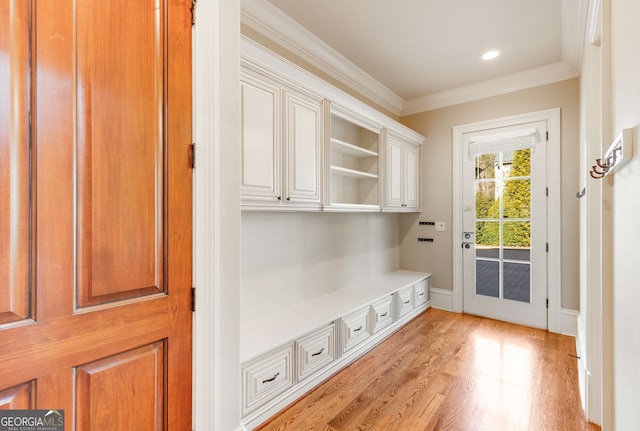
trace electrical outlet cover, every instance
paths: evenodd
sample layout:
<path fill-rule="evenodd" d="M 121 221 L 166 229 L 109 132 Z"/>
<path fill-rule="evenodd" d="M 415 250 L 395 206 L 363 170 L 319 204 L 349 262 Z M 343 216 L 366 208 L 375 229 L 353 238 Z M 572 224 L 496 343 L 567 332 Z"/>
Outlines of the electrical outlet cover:
<path fill-rule="evenodd" d="M 445 230 L 445 222 L 436 222 L 435 226 L 435 230 L 439 232 L 444 232 Z"/>

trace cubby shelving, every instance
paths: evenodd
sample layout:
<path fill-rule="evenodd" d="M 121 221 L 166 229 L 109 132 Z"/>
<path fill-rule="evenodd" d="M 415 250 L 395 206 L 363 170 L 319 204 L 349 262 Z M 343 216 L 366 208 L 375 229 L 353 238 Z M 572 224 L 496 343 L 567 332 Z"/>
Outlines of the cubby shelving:
<path fill-rule="evenodd" d="M 329 188 L 331 192 L 326 207 L 328 209 L 340 210 L 347 209 L 366 211 L 375 211 L 380 209 L 380 186 L 379 182 L 380 168 L 379 156 L 381 127 L 369 122 L 337 106 L 332 106 L 330 119 L 329 174 Z"/>

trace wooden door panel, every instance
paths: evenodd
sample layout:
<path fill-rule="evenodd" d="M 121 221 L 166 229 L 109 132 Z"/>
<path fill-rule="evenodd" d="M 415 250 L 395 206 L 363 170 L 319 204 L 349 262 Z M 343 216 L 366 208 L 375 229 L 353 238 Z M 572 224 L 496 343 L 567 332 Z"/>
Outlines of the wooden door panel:
<path fill-rule="evenodd" d="M 153 368 L 153 429 L 191 431 L 191 353 L 192 173 L 190 165 L 191 123 L 191 17 L 189 0 L 143 0 L 139 2 L 67 0 L 20 1 L 0 0 L 0 74 L 11 81 L 9 86 L 0 78 L 0 152 L 0 212 L 8 224 L 0 224 L 3 241 L 7 232 L 22 242 L 0 244 L 0 313 L 16 309 L 7 292 L 16 297 L 17 285 L 23 285 L 22 301 L 28 305 L 19 317 L 25 321 L 0 325 L 0 405 L 23 406 L 28 399 L 30 408 L 65 410 L 66 429 L 109 429 L 100 425 L 105 416 L 116 411 L 117 429 L 140 429 L 130 426 L 141 411 L 149 412 L 149 377 Z M 27 4 L 27 26 L 17 25 L 16 9 Z M 14 268 L 23 268 L 26 279 L 21 284 L 7 274 L 19 274 Z M 24 27 L 26 34 L 19 43 L 16 35 Z M 27 57 L 17 47 L 25 42 Z M 78 410 L 79 401 L 91 409 Z"/>
<path fill-rule="evenodd" d="M 29 209 L 30 164 L 29 159 L 30 66 L 30 38 L 29 27 L 30 1 L 19 1 L 0 0 L 0 255 L 0 324 L 19 321 L 29 318 L 31 301 L 29 285 L 29 230 L 30 226 Z"/>
<path fill-rule="evenodd" d="M 155 0 L 97 2 L 89 0 L 80 0 L 76 10 L 77 65 L 76 92 L 77 96 L 78 212 L 78 306 L 82 307 L 125 298 L 164 291 L 163 272 L 163 212 L 164 129 L 165 26 L 166 18 L 163 2 Z"/>
<path fill-rule="evenodd" d="M 33 408 L 35 397 L 34 388 L 35 386 L 33 382 L 29 382 L 4 390 L 0 390 L 0 409 L 28 409 Z"/>
<path fill-rule="evenodd" d="M 147 344 L 166 337 L 172 329 L 166 316 L 169 312 L 169 297 L 139 302 L 98 311 L 72 315 L 4 331 L 0 348 L 0 362 L 3 370 L 12 370 L 0 374 L 0 390 L 11 387 L 29 380 L 31 376 L 46 376 L 60 369 L 68 369 Z M 29 362 L 20 356 L 21 350 L 30 356 Z M 181 339 L 174 341 L 178 346 Z"/>
<path fill-rule="evenodd" d="M 157 342 L 134 350 L 103 359 L 77 368 L 76 397 L 76 429 L 83 430 L 160 430 L 164 429 L 164 385 L 165 365 L 164 342 Z"/>

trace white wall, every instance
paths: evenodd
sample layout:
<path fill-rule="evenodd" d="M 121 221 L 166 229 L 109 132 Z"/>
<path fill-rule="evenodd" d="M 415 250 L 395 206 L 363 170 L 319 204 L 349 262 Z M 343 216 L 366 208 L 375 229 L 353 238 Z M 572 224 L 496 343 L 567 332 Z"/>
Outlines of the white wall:
<path fill-rule="evenodd" d="M 638 249 L 640 245 L 640 156 L 640 127 L 640 2 L 636 0 L 611 0 L 611 70 L 612 134 L 616 135 L 624 128 L 634 128 L 634 158 L 614 175 L 612 207 L 613 217 L 612 231 L 613 241 L 613 355 L 615 430 L 640 430 L 640 314 L 638 310 L 640 303 L 640 279 Z"/>
<path fill-rule="evenodd" d="M 241 321 L 247 321 L 286 307 L 394 270 L 398 268 L 398 242 L 397 215 L 384 213 L 292 213 L 242 212 L 242 280 L 240 296 Z"/>

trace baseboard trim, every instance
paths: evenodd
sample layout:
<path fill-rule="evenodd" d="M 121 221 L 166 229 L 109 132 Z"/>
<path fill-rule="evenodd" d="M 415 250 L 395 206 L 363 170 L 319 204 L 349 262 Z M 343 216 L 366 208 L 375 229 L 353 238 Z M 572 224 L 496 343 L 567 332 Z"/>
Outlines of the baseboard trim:
<path fill-rule="evenodd" d="M 563 308 L 561 311 L 561 334 L 576 337 L 578 336 L 578 323 L 579 311 L 568 309 Z"/>
<path fill-rule="evenodd" d="M 431 287 L 430 292 L 431 305 L 433 308 L 440 309 L 448 311 L 453 311 L 453 292 L 449 290 L 440 289 Z"/>

